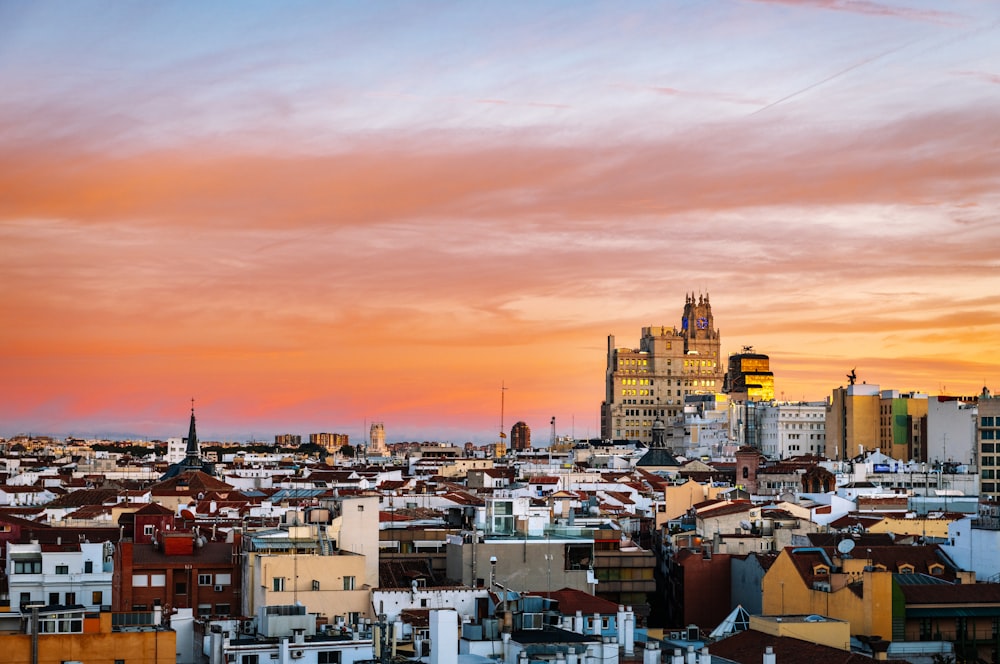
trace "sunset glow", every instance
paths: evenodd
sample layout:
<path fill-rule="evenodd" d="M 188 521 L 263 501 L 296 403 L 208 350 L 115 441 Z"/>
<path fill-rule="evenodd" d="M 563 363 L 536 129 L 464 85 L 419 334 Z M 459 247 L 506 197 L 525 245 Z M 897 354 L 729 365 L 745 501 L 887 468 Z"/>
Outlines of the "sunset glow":
<path fill-rule="evenodd" d="M 275 433 L 343 432 L 359 443 L 373 420 L 384 422 L 388 440 L 495 440 L 504 384 L 504 429 L 523 419 L 544 444 L 554 415 L 559 435 L 598 436 L 607 335 L 634 346 L 644 325 L 679 326 L 686 292 L 709 293 L 725 354 L 749 345 L 770 356 L 778 398 L 824 400 L 854 366 L 860 379 L 890 389 L 969 395 L 1000 383 L 1000 2 L 746 1 L 696 3 L 10 3 L 0 4 L 0 352 L 0 434 L 183 436 L 194 396 L 202 439 L 272 439 Z"/>

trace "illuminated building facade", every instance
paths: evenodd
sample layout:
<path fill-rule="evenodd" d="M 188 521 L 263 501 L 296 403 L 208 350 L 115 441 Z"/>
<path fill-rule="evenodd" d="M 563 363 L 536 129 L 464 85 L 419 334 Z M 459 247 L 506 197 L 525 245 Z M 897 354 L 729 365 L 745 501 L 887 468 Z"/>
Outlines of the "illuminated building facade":
<path fill-rule="evenodd" d="M 691 294 L 686 297 L 680 328 L 660 326 L 643 328 L 638 348 L 617 348 L 614 336 L 608 336 L 606 378 L 606 395 L 601 407 L 601 429 L 603 439 L 629 439 L 651 444 L 654 421 L 672 423 L 683 415 L 685 397 L 689 395 L 718 393 L 723 388 L 723 373 L 720 363 L 720 334 L 716 328 L 708 295 L 695 297 Z"/>
<path fill-rule="evenodd" d="M 769 355 L 753 353 L 751 348 L 747 347 L 744 352 L 729 355 L 727 373 L 725 379 L 725 392 L 735 394 L 745 394 L 745 400 L 759 402 L 768 402 L 774 400 L 774 376 L 769 367 Z"/>

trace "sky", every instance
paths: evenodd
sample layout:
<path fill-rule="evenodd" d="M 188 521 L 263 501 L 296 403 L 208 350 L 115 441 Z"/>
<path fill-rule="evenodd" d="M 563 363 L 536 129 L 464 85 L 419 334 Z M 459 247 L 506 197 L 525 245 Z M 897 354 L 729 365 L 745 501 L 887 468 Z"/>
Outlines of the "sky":
<path fill-rule="evenodd" d="M 388 440 L 493 441 L 519 419 L 529 424 L 536 444 L 549 441 L 553 416 L 558 436 L 597 437 L 609 334 L 620 347 L 637 346 L 643 325 L 679 326 L 686 293 L 709 294 L 725 355 L 748 345 L 770 356 L 779 398 L 823 400 L 856 368 L 858 380 L 904 391 L 967 395 L 1000 388 L 1000 7 L 992 1 L 724 0 L 648 2 L 22 2 L 0 0 L 0 435 L 185 436 L 193 397 L 202 439 L 271 441 L 277 433 L 339 432 L 361 443 L 372 421 L 383 421 Z"/>

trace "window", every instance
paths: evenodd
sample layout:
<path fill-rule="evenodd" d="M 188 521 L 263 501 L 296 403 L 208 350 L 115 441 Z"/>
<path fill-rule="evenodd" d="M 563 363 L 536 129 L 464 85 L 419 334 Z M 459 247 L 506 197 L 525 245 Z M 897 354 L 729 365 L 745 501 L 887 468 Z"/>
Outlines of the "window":
<path fill-rule="evenodd" d="M 208 574 L 198 574 L 198 586 L 205 586 L 212 585 L 212 575 Z"/>
<path fill-rule="evenodd" d="M 48 605 L 55 605 L 59 604 L 59 592 L 50 592 L 48 595 Z"/>
<path fill-rule="evenodd" d="M 321 651 L 317 653 L 317 664 L 341 664 L 341 651 Z"/>
<path fill-rule="evenodd" d="M 70 606 L 76 604 L 76 592 L 66 592 L 65 595 L 65 605 Z"/>
<path fill-rule="evenodd" d="M 143 528 L 143 534 L 146 536 L 152 536 L 155 531 L 155 526 L 151 524 L 146 524 Z"/>
<path fill-rule="evenodd" d="M 259 656 L 256 654 L 247 654 L 242 656 L 242 664 L 259 664 Z"/>
<path fill-rule="evenodd" d="M 285 590 L 285 577 L 274 577 L 272 580 L 272 591 L 277 592 L 281 592 Z"/>
<path fill-rule="evenodd" d="M 231 613 L 231 609 L 230 604 L 226 603 L 219 603 L 215 605 L 215 615 L 228 615 Z"/>
<path fill-rule="evenodd" d="M 231 574 L 227 573 L 217 573 L 215 576 L 215 585 L 231 585 Z"/>
<path fill-rule="evenodd" d="M 20 605 L 25 605 L 31 603 L 31 592 L 20 592 Z"/>
<path fill-rule="evenodd" d="M 69 573 L 68 565 L 63 564 L 55 566 L 55 574 L 60 575 L 68 575 Z"/>
<path fill-rule="evenodd" d="M 39 632 L 48 634 L 67 633 L 83 633 L 83 615 L 80 613 L 69 613 L 67 614 L 53 614 L 40 617 L 39 622 Z"/>
<path fill-rule="evenodd" d="M 197 615 L 203 617 L 211 615 L 211 611 L 212 607 L 211 604 L 198 604 L 197 611 Z"/>
<path fill-rule="evenodd" d="M 187 585 L 185 581 L 176 581 L 175 584 L 175 594 L 182 595 L 187 595 Z"/>
<path fill-rule="evenodd" d="M 14 574 L 40 574 L 42 570 L 41 560 L 28 560 L 24 561 L 15 561 L 14 568 Z"/>
<path fill-rule="evenodd" d="M 355 576 L 343 576 L 343 590 L 355 590 Z"/>
<path fill-rule="evenodd" d="M 150 576 L 149 583 L 150 587 L 165 587 L 166 583 L 166 574 L 151 574 Z"/>
<path fill-rule="evenodd" d="M 103 591 L 92 591 L 92 599 L 91 604 L 99 606 L 103 604 Z"/>

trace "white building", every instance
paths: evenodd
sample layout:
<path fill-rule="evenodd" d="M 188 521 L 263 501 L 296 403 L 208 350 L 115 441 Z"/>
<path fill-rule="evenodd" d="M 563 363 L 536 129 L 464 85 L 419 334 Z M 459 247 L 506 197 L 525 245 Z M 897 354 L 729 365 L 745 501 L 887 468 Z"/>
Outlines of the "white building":
<path fill-rule="evenodd" d="M 927 428 L 927 461 L 951 461 L 961 464 L 976 465 L 976 420 L 978 413 L 977 403 L 956 399 L 939 398 L 928 399 Z"/>
<path fill-rule="evenodd" d="M 758 405 L 761 448 L 764 455 L 771 459 L 780 459 L 805 455 L 823 455 L 825 450 L 826 436 L 826 403 L 821 402 L 781 402 L 763 403 Z"/>
<path fill-rule="evenodd" d="M 79 544 L 79 551 L 43 551 L 39 543 L 18 544 L 8 543 L 6 569 L 9 581 L 10 604 L 17 606 L 39 602 L 49 605 L 81 605 L 90 610 L 98 611 L 102 605 L 110 605 L 112 596 L 113 548 L 109 543 L 92 543 L 84 542 Z"/>

